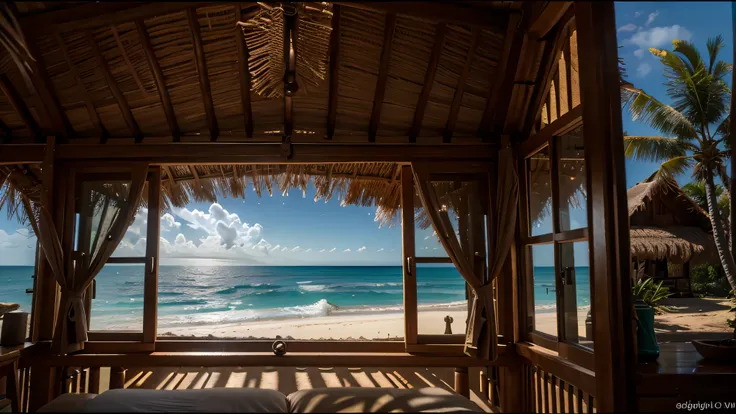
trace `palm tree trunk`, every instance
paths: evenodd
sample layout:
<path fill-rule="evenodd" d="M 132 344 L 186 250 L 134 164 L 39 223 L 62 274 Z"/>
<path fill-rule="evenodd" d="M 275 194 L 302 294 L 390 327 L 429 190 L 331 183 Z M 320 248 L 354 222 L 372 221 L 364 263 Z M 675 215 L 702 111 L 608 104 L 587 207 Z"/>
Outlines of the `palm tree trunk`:
<path fill-rule="evenodd" d="M 715 245 L 724 271 L 729 282 L 733 290 L 736 291 L 736 264 L 733 256 L 728 246 L 728 242 L 724 234 L 717 203 L 717 198 L 715 192 L 715 185 L 712 173 L 709 171 L 706 176 L 705 183 L 706 196 Z"/>

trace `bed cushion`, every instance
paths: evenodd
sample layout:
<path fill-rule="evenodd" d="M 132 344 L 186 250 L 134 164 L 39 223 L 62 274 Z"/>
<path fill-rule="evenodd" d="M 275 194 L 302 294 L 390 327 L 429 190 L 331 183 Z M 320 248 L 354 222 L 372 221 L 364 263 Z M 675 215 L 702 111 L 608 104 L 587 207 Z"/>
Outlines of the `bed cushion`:
<path fill-rule="evenodd" d="M 353 412 L 377 413 L 388 412 L 483 412 L 476 405 L 469 400 L 459 395 L 439 388 L 399 389 L 391 388 L 324 388 L 298 391 L 287 396 L 291 413 L 330 413 Z"/>
<path fill-rule="evenodd" d="M 88 401 L 97 397 L 97 394 L 85 393 L 74 394 L 70 393 L 71 394 L 63 394 L 59 396 L 39 409 L 38 412 L 67 413 L 77 413 L 83 410 Z"/>
<path fill-rule="evenodd" d="M 188 413 L 219 412 L 266 413 L 288 413 L 288 404 L 285 396 L 277 391 L 265 389 L 241 388 L 213 388 L 212 389 L 182 390 L 117 389 L 106 391 L 93 400 L 86 404 L 83 411 L 88 412 L 184 412 Z"/>

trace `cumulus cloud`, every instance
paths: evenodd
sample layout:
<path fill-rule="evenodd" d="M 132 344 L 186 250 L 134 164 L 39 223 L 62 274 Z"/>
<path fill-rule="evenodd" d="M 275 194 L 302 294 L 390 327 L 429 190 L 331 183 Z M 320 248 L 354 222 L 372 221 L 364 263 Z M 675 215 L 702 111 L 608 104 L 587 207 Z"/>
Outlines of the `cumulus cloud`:
<path fill-rule="evenodd" d="M 646 77 L 651 71 L 652 69 L 651 65 L 645 62 L 641 63 L 640 63 L 636 69 L 636 73 L 637 77 L 642 78 Z"/>
<path fill-rule="evenodd" d="M 307 248 L 309 249 L 305 250 L 306 253 L 310 252 L 313 250 L 311 248 Z"/>
<path fill-rule="evenodd" d="M 323 249 L 319 250 L 319 253 L 322 253 L 326 251 L 326 249 Z"/>
<path fill-rule="evenodd" d="M 618 28 L 617 31 L 618 32 L 632 32 L 636 30 L 638 26 L 632 23 L 628 23 L 630 24 L 627 24 Z"/>
<path fill-rule="evenodd" d="M 333 252 L 336 251 L 336 248 L 334 247 L 327 252 L 331 253 Z"/>
<path fill-rule="evenodd" d="M 377 252 L 381 252 L 385 250 L 384 248 L 379 248 L 377 251 Z"/>
<path fill-rule="evenodd" d="M 351 250 L 352 249 L 348 248 L 344 250 L 343 253 L 347 252 L 351 252 Z"/>
<path fill-rule="evenodd" d="M 686 29 L 679 25 L 673 25 L 662 27 L 653 27 L 649 29 L 640 31 L 632 35 L 632 37 L 624 41 L 624 44 L 628 44 L 638 46 L 638 50 L 642 50 L 642 54 L 650 48 L 660 48 L 671 43 L 676 39 L 690 41 L 692 34 Z M 641 57 L 641 54 L 636 56 Z"/>
<path fill-rule="evenodd" d="M 642 59 L 644 55 L 644 49 L 638 49 L 633 52 L 633 55 L 640 59 Z"/>
<path fill-rule="evenodd" d="M 283 252 L 287 251 L 288 249 L 288 247 L 284 247 L 280 250 Z"/>
<path fill-rule="evenodd" d="M 645 24 L 648 26 L 655 21 L 659 14 L 659 12 L 658 10 L 649 14 L 647 20 Z"/>
<path fill-rule="evenodd" d="M 169 213 L 165 213 L 165 214 L 161 216 L 160 225 L 161 230 L 164 231 L 179 230 L 181 226 L 181 223 L 175 220 L 174 216 Z"/>
<path fill-rule="evenodd" d="M 637 18 L 641 16 L 642 14 L 642 12 L 640 11 L 636 11 L 633 16 L 635 18 Z"/>
<path fill-rule="evenodd" d="M 217 203 L 213 203 L 209 208 L 207 213 L 196 209 L 190 210 L 183 208 L 174 210 L 174 214 L 186 221 L 190 228 L 202 230 L 206 232 L 213 242 L 218 242 L 228 250 L 236 246 L 242 247 L 256 245 L 262 238 L 263 227 L 257 223 L 252 226 L 242 221 L 238 214 L 229 212 Z"/>
<path fill-rule="evenodd" d="M 363 246 L 361 247 L 356 251 L 361 252 L 362 252 L 366 250 L 366 246 Z"/>
<path fill-rule="evenodd" d="M 292 249 L 291 248 L 291 252 L 298 252 L 302 251 L 301 247 L 299 246 L 297 246 Z"/>

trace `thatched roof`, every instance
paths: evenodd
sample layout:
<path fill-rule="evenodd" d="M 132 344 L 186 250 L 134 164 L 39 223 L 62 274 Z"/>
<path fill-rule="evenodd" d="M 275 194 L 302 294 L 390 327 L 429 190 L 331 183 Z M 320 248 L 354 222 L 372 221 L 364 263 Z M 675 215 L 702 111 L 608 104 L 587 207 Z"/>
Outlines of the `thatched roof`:
<path fill-rule="evenodd" d="M 688 197 L 674 180 L 660 177 L 648 182 L 639 183 L 627 191 L 629 217 L 650 207 L 656 198 L 666 205 L 669 213 L 674 222 L 667 225 L 658 223 L 659 215 L 653 214 L 648 220 L 649 225 L 640 225 L 640 219 L 631 225 L 630 238 L 632 256 L 641 260 L 660 260 L 665 258 L 674 263 L 684 263 L 692 260 L 697 263 L 718 261 L 714 255 L 715 249 L 712 237 L 710 223 L 707 213 L 697 204 Z"/>
<path fill-rule="evenodd" d="M 712 243 L 712 237 L 697 227 L 685 227 L 673 226 L 668 228 L 650 227 L 631 227 L 630 234 L 631 256 L 641 260 L 661 260 L 665 258 L 674 263 L 682 263 L 690 261 L 693 257 L 702 254 Z"/>

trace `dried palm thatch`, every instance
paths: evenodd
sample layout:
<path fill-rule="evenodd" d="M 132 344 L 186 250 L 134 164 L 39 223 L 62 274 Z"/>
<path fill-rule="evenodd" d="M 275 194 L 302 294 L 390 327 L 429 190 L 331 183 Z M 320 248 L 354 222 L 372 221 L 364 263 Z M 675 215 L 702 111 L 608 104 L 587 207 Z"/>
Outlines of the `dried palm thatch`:
<path fill-rule="evenodd" d="M 707 219 L 708 215 L 700 206 L 689 198 L 679 186 L 676 181 L 670 178 L 658 177 L 648 182 L 639 183 L 627 191 L 629 216 L 640 210 L 645 209 L 647 202 L 658 196 L 671 195 L 686 204 L 689 211 L 701 215 Z"/>
<path fill-rule="evenodd" d="M 702 254 L 712 242 L 708 234 L 699 228 L 674 226 L 665 228 L 648 227 L 631 227 L 630 234 L 631 256 L 640 260 L 659 260 L 666 259 L 670 262 L 678 264 L 690 261 L 694 256 Z"/>
<path fill-rule="evenodd" d="M 296 64 L 297 84 L 303 88 L 309 85 L 316 87 L 320 86 L 326 75 L 331 27 L 330 22 L 332 16 L 331 5 L 324 3 L 301 3 L 293 5 L 272 7 L 264 3 L 258 3 L 261 8 L 249 21 L 236 23 L 242 28 L 249 50 L 249 66 L 252 78 L 252 88 L 258 95 L 268 98 L 283 98 L 285 64 L 284 59 L 284 14 L 286 8 L 295 9 L 298 23 L 297 36 L 295 40 Z"/>
<path fill-rule="evenodd" d="M 3 2 L 0 6 L 0 44 L 5 47 L 10 57 L 20 70 L 27 87 L 32 88 L 30 80 L 27 74 L 31 69 L 29 62 L 35 61 L 27 47 L 26 42 L 19 24 L 7 3 Z"/>

